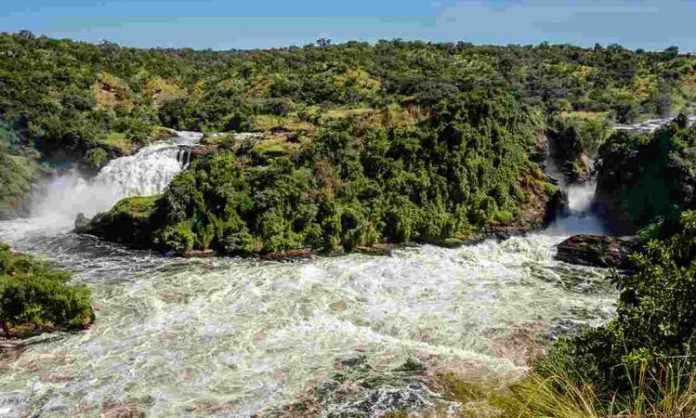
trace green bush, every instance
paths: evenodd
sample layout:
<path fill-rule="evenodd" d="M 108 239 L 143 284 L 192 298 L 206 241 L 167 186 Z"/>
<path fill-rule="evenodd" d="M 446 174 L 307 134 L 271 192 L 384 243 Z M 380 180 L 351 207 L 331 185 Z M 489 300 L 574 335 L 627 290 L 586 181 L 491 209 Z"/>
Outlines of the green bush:
<path fill-rule="evenodd" d="M 45 331 L 85 329 L 95 320 L 91 307 L 91 291 L 85 286 L 67 284 L 72 277 L 67 271 L 57 269 L 47 263 L 28 256 L 13 254 L 7 245 L 0 244 L 0 324 L 5 337 L 24 337 Z"/>
<path fill-rule="evenodd" d="M 102 168 L 108 161 L 108 155 L 106 151 L 100 147 L 89 149 L 85 155 L 84 159 L 89 167 L 97 170 Z"/>
<path fill-rule="evenodd" d="M 161 243 L 165 246 L 172 249 L 177 252 L 182 254 L 192 250 L 196 241 L 196 237 L 191 230 L 190 222 L 185 221 L 173 226 L 167 227 L 161 232 Z"/>
<path fill-rule="evenodd" d="M 598 163 L 598 181 L 597 196 L 600 203 L 607 205 L 609 214 L 618 214 L 619 220 L 630 224 L 634 229 L 643 227 L 660 220 L 677 220 L 683 210 L 696 208 L 696 129 L 686 127 L 686 117 L 682 114 L 678 120 L 658 130 L 653 135 L 637 134 L 620 131 L 611 136 L 600 149 L 600 159 Z"/>

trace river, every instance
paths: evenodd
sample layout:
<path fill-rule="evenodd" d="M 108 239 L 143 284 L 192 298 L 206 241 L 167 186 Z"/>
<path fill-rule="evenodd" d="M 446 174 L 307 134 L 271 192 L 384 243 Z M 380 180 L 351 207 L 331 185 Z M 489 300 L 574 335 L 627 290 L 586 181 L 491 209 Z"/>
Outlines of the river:
<path fill-rule="evenodd" d="M 616 293 L 601 270 L 564 264 L 553 259 L 555 245 L 574 232 L 602 232 L 599 222 L 589 213 L 588 186 L 570 191 L 572 213 L 541 233 L 453 249 L 422 245 L 398 249 L 390 258 L 355 254 L 291 263 L 280 263 L 230 258 L 191 260 L 165 258 L 155 253 L 136 251 L 69 232 L 78 210 L 91 215 L 110 206 L 119 196 L 160 192 L 181 168 L 182 159 L 172 143 L 149 146 L 134 156 L 112 161 L 94 180 L 85 180 L 70 172 L 46 186 L 32 218 L 0 222 L 0 239 L 15 249 L 48 258 L 75 272 L 75 280 L 92 288 L 97 322 L 85 332 L 43 335 L 0 350 L 0 417 L 41 416 L 97 416 L 124 409 L 143 411 L 150 416 L 249 416 L 292 401 L 335 371 L 336 359 L 359 354 L 377 368 L 395 367 L 410 357 L 425 360 L 442 368 L 474 369 L 493 374 L 523 374 L 527 348 L 522 336 L 540 335 L 548 340 L 577 324 L 601 324 L 613 314 Z"/>

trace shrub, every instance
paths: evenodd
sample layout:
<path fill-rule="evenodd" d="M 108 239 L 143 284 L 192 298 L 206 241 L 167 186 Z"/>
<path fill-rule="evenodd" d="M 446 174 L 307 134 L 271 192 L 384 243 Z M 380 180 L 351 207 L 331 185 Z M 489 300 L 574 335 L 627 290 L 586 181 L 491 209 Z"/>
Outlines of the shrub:
<path fill-rule="evenodd" d="M 0 244 L 0 324 L 5 337 L 24 337 L 45 331 L 85 329 L 95 320 L 91 307 L 91 292 L 87 287 L 80 285 L 68 285 L 71 276 L 68 272 L 57 269 L 47 263 L 28 256 L 13 254 L 7 245 Z"/>
<path fill-rule="evenodd" d="M 181 254 L 185 253 L 193 249 L 196 241 L 196 237 L 192 231 L 190 223 L 188 221 L 184 221 L 172 226 L 166 227 L 161 233 L 161 244 Z"/>

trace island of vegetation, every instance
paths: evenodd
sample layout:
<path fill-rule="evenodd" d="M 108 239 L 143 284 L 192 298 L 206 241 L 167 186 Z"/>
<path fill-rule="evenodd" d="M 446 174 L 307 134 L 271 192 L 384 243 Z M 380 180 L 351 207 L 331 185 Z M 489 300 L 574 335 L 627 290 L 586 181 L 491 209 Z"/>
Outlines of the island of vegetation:
<path fill-rule="evenodd" d="M 71 276 L 69 272 L 55 267 L 51 264 L 33 257 L 11 252 L 9 246 L 0 243 L 0 337 L 9 338 L 22 338 L 48 331 L 65 331 L 86 329 L 93 323 L 95 318 L 91 305 L 91 291 L 85 285 L 70 285 Z"/>

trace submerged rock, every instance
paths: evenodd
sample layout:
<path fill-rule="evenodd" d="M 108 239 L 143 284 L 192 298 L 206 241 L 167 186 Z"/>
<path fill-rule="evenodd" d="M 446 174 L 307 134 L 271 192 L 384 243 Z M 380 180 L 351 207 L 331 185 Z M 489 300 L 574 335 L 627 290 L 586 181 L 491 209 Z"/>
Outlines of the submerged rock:
<path fill-rule="evenodd" d="M 599 235 L 576 235 L 567 239 L 557 246 L 557 250 L 556 259 L 570 263 L 602 267 L 609 267 L 626 269 L 632 267 L 632 263 L 629 256 L 640 247 L 636 237 L 597 236 Z"/>
<path fill-rule="evenodd" d="M 355 252 L 364 254 L 368 255 L 381 256 L 391 256 L 397 245 L 386 243 L 377 243 L 370 246 L 359 246 L 353 249 Z"/>
<path fill-rule="evenodd" d="M 208 249 L 206 250 L 191 250 L 183 253 L 183 257 L 186 258 L 210 258 L 216 256 L 216 252 L 212 250 Z"/>

